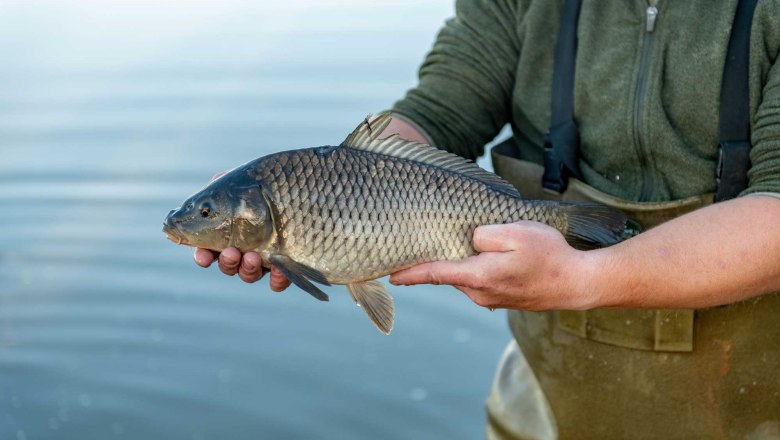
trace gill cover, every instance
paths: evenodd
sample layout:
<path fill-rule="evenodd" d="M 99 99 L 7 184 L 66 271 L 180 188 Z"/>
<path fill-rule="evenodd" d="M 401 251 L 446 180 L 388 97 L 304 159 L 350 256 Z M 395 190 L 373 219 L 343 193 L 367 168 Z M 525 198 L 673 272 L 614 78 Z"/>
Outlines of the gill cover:
<path fill-rule="evenodd" d="M 257 250 L 264 248 L 271 242 L 275 233 L 272 211 L 272 207 L 254 176 L 249 170 L 253 168 L 250 163 L 235 169 L 213 182 L 212 185 L 219 185 L 218 190 L 228 195 L 232 207 L 231 228 L 230 232 L 229 245 L 237 248 L 242 252 Z"/>

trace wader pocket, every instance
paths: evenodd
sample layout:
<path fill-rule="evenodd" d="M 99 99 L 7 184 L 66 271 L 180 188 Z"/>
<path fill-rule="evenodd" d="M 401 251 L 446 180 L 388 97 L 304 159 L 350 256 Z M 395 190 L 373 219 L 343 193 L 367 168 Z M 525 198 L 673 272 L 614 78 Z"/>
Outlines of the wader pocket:
<path fill-rule="evenodd" d="M 677 310 L 659 309 L 655 310 L 637 309 L 598 309 L 587 311 L 557 311 L 557 322 L 560 329 L 581 337 L 608 344 L 633 349 L 672 352 L 689 352 L 693 350 L 693 338 L 694 310 Z"/>

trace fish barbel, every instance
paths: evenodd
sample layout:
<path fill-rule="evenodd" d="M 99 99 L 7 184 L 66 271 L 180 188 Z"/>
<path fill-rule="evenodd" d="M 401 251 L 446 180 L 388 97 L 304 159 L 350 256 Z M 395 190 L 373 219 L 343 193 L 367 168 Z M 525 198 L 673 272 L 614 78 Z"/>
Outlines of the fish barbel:
<path fill-rule="evenodd" d="M 559 230 L 571 245 L 582 249 L 606 246 L 618 242 L 625 227 L 626 216 L 618 210 L 597 204 L 523 200 L 515 188 L 499 177 L 458 156 L 427 145 L 406 141 L 395 135 L 382 139 L 377 138 L 392 120 L 387 113 L 370 122 L 367 117 L 340 145 L 301 149 L 275 153 L 249 162 L 226 173 L 189 198 L 176 210 L 170 211 L 163 228 L 173 242 L 220 251 L 232 245 L 243 252 L 258 251 L 265 267 L 276 266 L 292 283 L 319 299 L 325 301 L 329 298 L 317 285 L 345 284 L 354 299 L 380 331 L 388 335 L 393 325 L 394 309 L 391 296 L 377 278 L 425 262 L 460 259 L 477 254 L 472 245 L 472 233 L 477 226 L 531 220 L 542 222 Z"/>

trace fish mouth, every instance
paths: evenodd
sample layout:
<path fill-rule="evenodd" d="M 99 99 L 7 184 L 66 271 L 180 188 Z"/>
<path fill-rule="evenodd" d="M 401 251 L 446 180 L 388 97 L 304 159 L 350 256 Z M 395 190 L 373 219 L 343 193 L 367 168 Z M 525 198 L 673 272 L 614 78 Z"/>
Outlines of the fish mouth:
<path fill-rule="evenodd" d="M 162 229 L 166 234 L 167 238 L 171 241 L 179 245 L 187 245 L 186 241 L 182 234 L 177 230 L 172 228 L 165 224 Z"/>
<path fill-rule="evenodd" d="M 172 221 L 170 214 L 163 223 L 162 231 L 167 234 L 166 235 L 169 240 L 179 245 L 187 245 L 186 239 L 185 237 Z"/>

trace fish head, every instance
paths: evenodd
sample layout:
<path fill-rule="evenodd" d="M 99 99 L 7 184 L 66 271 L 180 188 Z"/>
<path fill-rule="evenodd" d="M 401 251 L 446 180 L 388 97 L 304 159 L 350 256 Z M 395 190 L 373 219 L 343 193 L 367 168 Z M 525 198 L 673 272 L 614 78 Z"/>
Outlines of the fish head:
<path fill-rule="evenodd" d="M 180 244 L 220 251 L 228 247 L 236 247 L 243 252 L 262 249 L 263 245 L 269 243 L 274 234 L 270 208 L 263 195 L 259 183 L 242 167 L 233 170 L 211 182 L 205 187 L 185 200 L 179 208 L 170 211 L 163 222 L 163 230 L 171 241 Z"/>

